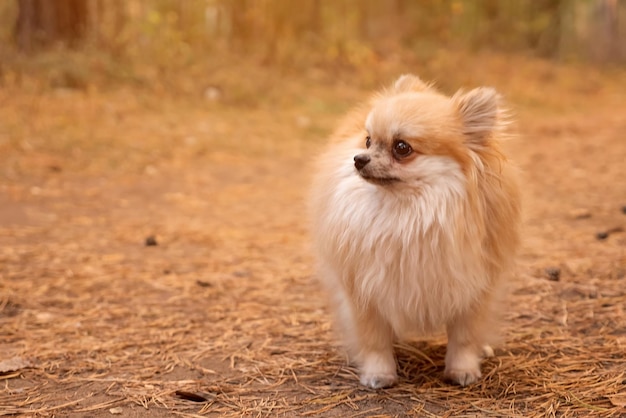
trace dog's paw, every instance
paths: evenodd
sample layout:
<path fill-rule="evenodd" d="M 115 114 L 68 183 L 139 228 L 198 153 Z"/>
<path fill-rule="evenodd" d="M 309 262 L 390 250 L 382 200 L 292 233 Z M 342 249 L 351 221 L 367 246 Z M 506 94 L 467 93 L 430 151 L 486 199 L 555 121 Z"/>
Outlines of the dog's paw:
<path fill-rule="evenodd" d="M 397 374 L 371 374 L 362 374 L 360 378 L 360 383 L 365 386 L 374 389 L 384 388 L 392 386 L 396 383 L 397 379 Z"/>
<path fill-rule="evenodd" d="M 359 372 L 361 384 L 370 388 L 377 389 L 392 386 L 397 380 L 396 362 L 392 350 L 376 352 L 371 351 L 361 357 L 362 361 Z"/>
<path fill-rule="evenodd" d="M 462 369 L 449 369 L 445 368 L 444 375 L 446 379 L 462 386 L 466 386 L 472 384 L 482 377 L 481 376 L 480 368 Z"/>

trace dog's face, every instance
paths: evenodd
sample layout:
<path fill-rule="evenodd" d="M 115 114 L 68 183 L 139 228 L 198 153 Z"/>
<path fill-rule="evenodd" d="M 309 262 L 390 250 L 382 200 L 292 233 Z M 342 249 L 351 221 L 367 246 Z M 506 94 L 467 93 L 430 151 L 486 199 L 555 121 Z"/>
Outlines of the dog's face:
<path fill-rule="evenodd" d="M 464 95 L 459 93 L 450 99 L 436 92 L 415 77 L 403 76 L 396 83 L 394 90 L 376 100 L 366 120 L 362 152 L 354 156 L 354 164 L 360 176 L 368 182 L 384 187 L 396 189 L 419 189 L 427 185 L 443 181 L 448 177 L 459 178 L 472 163 L 472 147 L 484 146 L 497 123 L 497 94 L 491 89 L 476 89 Z"/>

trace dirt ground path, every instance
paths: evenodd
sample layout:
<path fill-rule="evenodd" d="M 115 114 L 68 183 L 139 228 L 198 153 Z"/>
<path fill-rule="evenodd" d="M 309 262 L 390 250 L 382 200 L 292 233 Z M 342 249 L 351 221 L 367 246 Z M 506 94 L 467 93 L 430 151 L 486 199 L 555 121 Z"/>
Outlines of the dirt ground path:
<path fill-rule="evenodd" d="M 306 235 L 305 199 L 309 175 L 307 163 L 322 142 L 293 140 L 307 130 L 310 137 L 330 129 L 333 118 L 314 113 L 302 118 L 303 109 L 281 115 L 265 110 L 223 112 L 212 106 L 154 104 L 160 98 L 124 92 L 97 95 L 71 92 L 34 93 L 3 90 L 0 109 L 0 393 L 0 415 L 105 417 L 118 416 L 625 416 L 626 397 L 626 232 L 626 98 L 621 91 L 592 96 L 587 106 L 552 112 L 523 103 L 518 113 L 520 137 L 506 146 L 524 171 L 525 219 L 524 243 L 508 306 L 504 343 L 484 365 L 484 379 L 464 390 L 442 382 L 444 340 L 418 341 L 397 346 L 401 383 L 391 390 L 364 391 L 335 345 L 329 316 L 313 276 Z"/>

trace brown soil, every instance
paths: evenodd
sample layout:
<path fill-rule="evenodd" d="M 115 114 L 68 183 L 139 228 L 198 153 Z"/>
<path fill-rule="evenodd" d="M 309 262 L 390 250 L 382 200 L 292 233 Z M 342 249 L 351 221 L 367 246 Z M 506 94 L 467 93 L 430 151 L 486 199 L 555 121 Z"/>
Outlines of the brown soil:
<path fill-rule="evenodd" d="M 511 156 L 524 169 L 525 219 L 524 243 L 507 310 L 503 344 L 484 365 L 484 379 L 464 389 L 442 382 L 444 340 L 417 341 L 399 345 L 400 383 L 394 388 L 377 391 L 364 390 L 336 346 L 324 300 L 314 278 L 306 231 L 305 200 L 309 179 L 308 162 L 345 108 L 368 93 L 356 84 L 298 79 L 285 88 L 286 101 L 250 106 L 127 89 L 76 91 L 6 86 L 0 92 L 0 415 L 49 416 L 387 416 L 626 416 L 626 370 L 623 357 L 626 344 L 626 216 L 622 208 L 626 203 L 626 76 L 551 67 L 543 62 L 515 73 L 517 62 L 495 59 L 492 72 L 470 80 L 494 84 L 510 98 L 518 119 L 520 137 L 506 145 Z M 15 357 L 29 363 L 11 367 L 4 362 Z M 158 245 L 146 245 L 146 238 L 153 237 Z M 200 396 L 195 402 L 184 391 Z M 606 239 L 596 234 L 609 231 Z"/>

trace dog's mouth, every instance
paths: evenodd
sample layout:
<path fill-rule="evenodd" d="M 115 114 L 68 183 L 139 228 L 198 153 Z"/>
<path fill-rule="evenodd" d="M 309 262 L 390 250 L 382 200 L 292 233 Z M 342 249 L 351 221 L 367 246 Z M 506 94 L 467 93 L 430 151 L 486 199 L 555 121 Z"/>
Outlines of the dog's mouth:
<path fill-rule="evenodd" d="M 365 180 L 371 183 L 383 186 L 389 185 L 400 181 L 400 179 L 395 177 L 377 177 L 368 175 L 361 172 L 359 172 L 360 176 Z"/>

